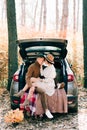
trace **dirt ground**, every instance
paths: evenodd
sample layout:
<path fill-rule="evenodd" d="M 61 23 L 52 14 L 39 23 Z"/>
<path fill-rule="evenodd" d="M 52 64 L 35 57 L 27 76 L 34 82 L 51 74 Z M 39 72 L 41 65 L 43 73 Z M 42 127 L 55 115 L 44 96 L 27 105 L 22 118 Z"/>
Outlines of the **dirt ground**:
<path fill-rule="evenodd" d="M 62 114 L 59 115 L 59 114 L 54 115 L 54 119 L 50 120 L 49 120 L 46 118 L 38 118 L 36 119 L 32 117 L 24 118 L 24 120 L 20 123 L 16 125 L 11 124 L 13 123 L 6 124 L 8 123 L 5 123 L 4 119 L 4 115 L 11 109 L 10 106 L 10 102 L 9 93 L 5 88 L 1 89 L 0 87 L 0 130 L 87 130 L 87 89 L 83 88 L 84 87 L 79 87 L 78 90 L 79 90 L 78 109 L 78 113 L 74 113 Z"/>

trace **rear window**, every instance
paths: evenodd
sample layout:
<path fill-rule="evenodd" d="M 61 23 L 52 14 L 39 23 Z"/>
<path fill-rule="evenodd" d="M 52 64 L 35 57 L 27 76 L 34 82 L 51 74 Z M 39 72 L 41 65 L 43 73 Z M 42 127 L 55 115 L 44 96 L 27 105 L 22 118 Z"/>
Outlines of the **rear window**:
<path fill-rule="evenodd" d="M 35 58 L 40 54 L 42 53 L 44 55 L 50 53 L 54 55 L 54 57 L 66 58 L 65 57 L 67 53 L 66 54 L 67 49 L 66 51 L 67 42 L 66 40 L 50 39 L 33 39 L 31 40 L 19 40 L 18 43 L 20 50 L 19 48 L 19 52 L 20 54 L 23 59 L 30 58 Z"/>
<path fill-rule="evenodd" d="M 38 51 L 50 51 L 48 50 L 53 51 L 61 51 L 61 48 L 50 46 L 33 46 L 35 47 L 31 47 L 24 49 L 27 51 L 25 52 Z"/>
<path fill-rule="evenodd" d="M 49 53 L 52 53 L 55 57 L 59 57 L 61 50 L 61 48 L 50 46 L 33 46 L 35 47 L 30 47 L 25 49 L 27 57 L 36 57 L 38 54 L 38 57 L 41 52 L 44 56 L 45 55 Z"/>

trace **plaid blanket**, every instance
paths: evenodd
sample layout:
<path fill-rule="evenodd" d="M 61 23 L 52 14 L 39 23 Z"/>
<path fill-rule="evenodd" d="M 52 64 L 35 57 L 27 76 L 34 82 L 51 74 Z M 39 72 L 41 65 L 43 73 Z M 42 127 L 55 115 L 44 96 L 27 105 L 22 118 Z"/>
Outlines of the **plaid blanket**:
<path fill-rule="evenodd" d="M 33 94 L 33 95 L 30 100 L 29 102 L 29 106 L 28 106 L 24 108 L 19 107 L 21 108 L 20 109 L 24 111 L 28 111 L 29 112 L 31 116 L 35 115 L 36 109 L 36 94 Z M 28 95 L 28 93 L 25 93 L 21 99 L 20 100 L 20 104 L 24 102 Z"/>

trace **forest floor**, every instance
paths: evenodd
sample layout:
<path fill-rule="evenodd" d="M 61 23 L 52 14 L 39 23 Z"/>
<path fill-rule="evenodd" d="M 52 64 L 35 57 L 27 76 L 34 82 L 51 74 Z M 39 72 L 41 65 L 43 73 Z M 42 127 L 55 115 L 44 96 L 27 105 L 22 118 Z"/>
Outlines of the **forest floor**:
<path fill-rule="evenodd" d="M 48 118 L 41 119 L 43 118 L 37 118 L 37 119 L 29 117 L 30 118 L 24 118 L 24 120 L 20 123 L 17 125 L 13 125 L 12 123 L 8 123 L 8 124 L 4 121 L 4 117 L 7 112 L 11 109 L 10 107 L 10 103 L 9 92 L 4 88 L 0 88 L 0 130 L 87 130 L 87 89 L 83 88 L 84 87 L 80 87 L 78 88 L 79 92 L 78 97 L 79 97 L 78 102 L 78 113 L 69 113 L 64 115 L 64 114 L 54 116 L 54 119 L 50 120 L 46 119 Z"/>

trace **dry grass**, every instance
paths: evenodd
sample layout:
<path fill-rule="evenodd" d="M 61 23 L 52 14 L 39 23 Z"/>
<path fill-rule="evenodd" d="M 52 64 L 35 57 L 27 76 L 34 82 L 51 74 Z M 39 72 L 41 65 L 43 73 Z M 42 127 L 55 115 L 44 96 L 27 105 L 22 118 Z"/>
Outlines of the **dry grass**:
<path fill-rule="evenodd" d="M 82 35 L 80 33 L 76 33 L 75 36 L 72 31 L 69 30 L 67 33 L 67 38 L 69 42 L 68 43 L 68 47 L 67 45 L 68 50 L 68 54 L 67 56 L 73 67 L 73 69 L 77 77 L 77 79 L 82 79 L 83 77 L 83 48 Z M 3 81 L 8 77 L 7 72 L 8 74 L 8 41 L 7 32 L 7 28 L 5 27 L 4 29 L 0 28 L 0 35 L 1 33 L 0 38 L 0 80 Z M 35 38 L 39 37 L 38 38 L 42 37 L 57 38 L 65 38 L 66 32 L 56 32 L 55 30 L 51 30 L 47 32 L 38 32 L 34 30 L 30 30 L 30 32 L 28 28 L 27 29 L 24 27 L 20 27 L 21 29 L 20 31 L 18 27 L 18 39 L 24 39 Z M 19 61 L 21 61 L 20 59 L 19 57 Z"/>

